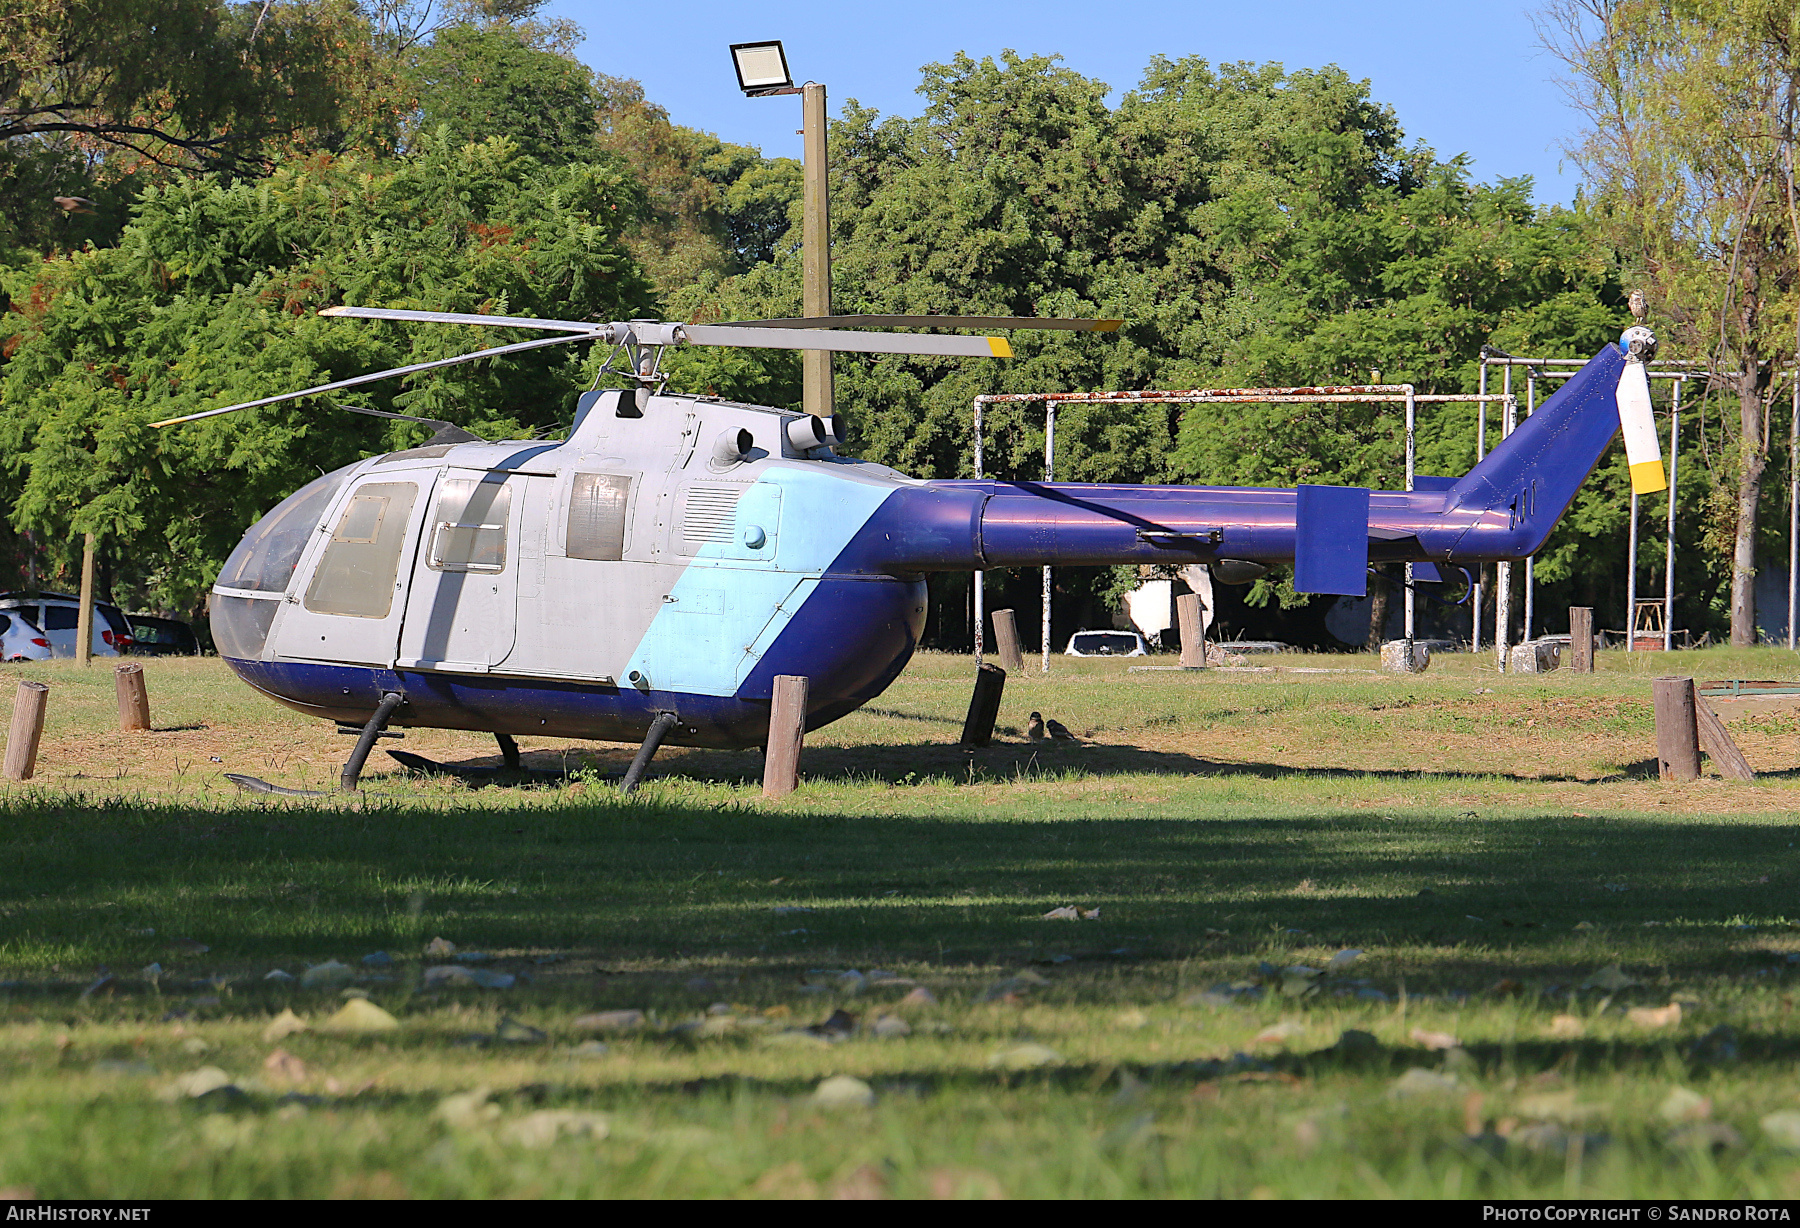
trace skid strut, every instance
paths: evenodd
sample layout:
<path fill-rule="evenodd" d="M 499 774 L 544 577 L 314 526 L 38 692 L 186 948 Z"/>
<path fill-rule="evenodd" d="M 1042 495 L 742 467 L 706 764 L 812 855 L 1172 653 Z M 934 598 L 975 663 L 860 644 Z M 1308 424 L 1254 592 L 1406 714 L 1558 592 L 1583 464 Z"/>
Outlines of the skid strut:
<path fill-rule="evenodd" d="M 651 725 L 641 746 L 620 785 L 621 794 L 631 794 L 641 781 L 664 738 L 679 722 L 676 714 L 669 712 L 659 713 Z"/>
<path fill-rule="evenodd" d="M 340 779 L 340 792 L 353 792 L 357 791 L 359 778 L 370 752 L 394 711 L 406 700 L 400 693 L 388 692 L 383 695 L 379 705 L 365 726 L 349 759 L 343 768 Z"/>

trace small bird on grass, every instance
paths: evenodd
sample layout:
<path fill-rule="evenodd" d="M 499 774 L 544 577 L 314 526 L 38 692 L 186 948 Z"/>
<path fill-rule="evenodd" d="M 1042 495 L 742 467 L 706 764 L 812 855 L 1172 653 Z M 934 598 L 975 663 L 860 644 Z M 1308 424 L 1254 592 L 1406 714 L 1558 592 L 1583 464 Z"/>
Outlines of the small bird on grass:
<path fill-rule="evenodd" d="M 95 214 L 98 203 L 86 197 L 58 195 L 52 198 L 54 203 L 66 214 L 80 213 L 85 214 Z"/>
<path fill-rule="evenodd" d="M 1027 732 L 1030 739 L 1035 742 L 1041 742 L 1047 740 L 1072 742 L 1077 740 L 1063 724 L 1053 719 L 1045 721 L 1041 713 L 1033 711 L 1030 716 Z"/>

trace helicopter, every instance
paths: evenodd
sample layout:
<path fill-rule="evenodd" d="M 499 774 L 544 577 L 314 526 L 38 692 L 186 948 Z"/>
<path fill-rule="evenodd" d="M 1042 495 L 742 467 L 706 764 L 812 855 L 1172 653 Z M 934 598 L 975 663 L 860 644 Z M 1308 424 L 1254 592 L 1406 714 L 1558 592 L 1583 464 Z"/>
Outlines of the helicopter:
<path fill-rule="evenodd" d="M 1244 582 L 1277 563 L 1292 563 L 1298 591 L 1363 596 L 1371 562 L 1465 565 L 1527 557 L 1540 547 L 1622 425 L 1635 488 L 1661 489 L 1662 471 L 1645 370 L 1657 341 L 1640 325 L 1605 347 L 1464 477 L 1420 479 L 1412 492 L 1308 484 L 1291 489 L 920 479 L 844 454 L 843 419 L 667 391 L 662 356 L 673 347 L 697 345 L 1010 358 L 1004 337 L 862 331 L 877 328 L 1117 330 L 1120 321 L 962 316 L 835 316 L 704 325 L 639 320 L 607 323 L 335 305 L 321 316 L 537 330 L 554 334 L 153 423 L 162 427 L 539 346 L 581 341 L 612 346 L 604 367 L 632 386 L 584 392 L 562 441 L 486 441 L 443 421 L 427 443 L 344 466 L 302 487 L 257 521 L 226 561 L 212 590 L 211 623 L 219 653 L 242 681 L 275 700 L 359 736 L 338 783 L 354 791 L 372 745 L 396 726 L 491 732 L 514 770 L 522 734 L 641 744 L 621 787 L 632 789 L 661 745 L 750 749 L 766 742 L 777 675 L 808 678 L 807 730 L 833 722 L 880 695 L 909 662 L 925 625 L 927 573 L 1043 565 L 1206 563 L 1221 580 Z M 236 776 L 239 786 L 272 793 L 307 793 Z M 408 766 L 436 768 L 428 759 L 389 752 Z"/>

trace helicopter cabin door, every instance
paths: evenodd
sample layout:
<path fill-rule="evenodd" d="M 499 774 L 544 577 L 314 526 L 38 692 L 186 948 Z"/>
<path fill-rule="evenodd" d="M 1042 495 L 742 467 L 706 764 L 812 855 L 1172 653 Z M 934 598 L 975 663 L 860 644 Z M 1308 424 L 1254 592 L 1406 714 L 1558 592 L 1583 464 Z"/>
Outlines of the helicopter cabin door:
<path fill-rule="evenodd" d="M 395 667 L 486 673 L 510 654 L 514 643 L 517 579 L 519 571 L 518 522 L 530 476 L 507 471 L 467 470 L 445 469 L 435 488 L 412 575 Z"/>
<path fill-rule="evenodd" d="M 284 658 L 388 666 L 392 661 L 405 600 L 405 583 L 420 516 L 421 493 L 418 481 L 377 478 L 358 481 L 318 527 L 323 543 L 308 549 L 299 573 L 304 587 L 288 593 L 275 632 L 276 655 Z"/>

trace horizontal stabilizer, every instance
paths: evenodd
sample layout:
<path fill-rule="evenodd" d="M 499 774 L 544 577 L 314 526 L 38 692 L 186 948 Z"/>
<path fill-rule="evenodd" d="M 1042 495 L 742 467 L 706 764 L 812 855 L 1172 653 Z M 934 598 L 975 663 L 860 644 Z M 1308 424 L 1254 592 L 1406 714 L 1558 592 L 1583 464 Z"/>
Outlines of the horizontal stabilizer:
<path fill-rule="evenodd" d="M 1445 582 L 1440 570 L 1431 562 L 1413 562 L 1412 567 L 1412 578 L 1415 583 L 1425 583 L 1440 584 Z"/>
<path fill-rule="evenodd" d="M 1368 542 L 1370 491 L 1365 488 L 1301 485 L 1297 490 L 1294 588 L 1300 592 L 1364 596 L 1367 590 Z"/>

